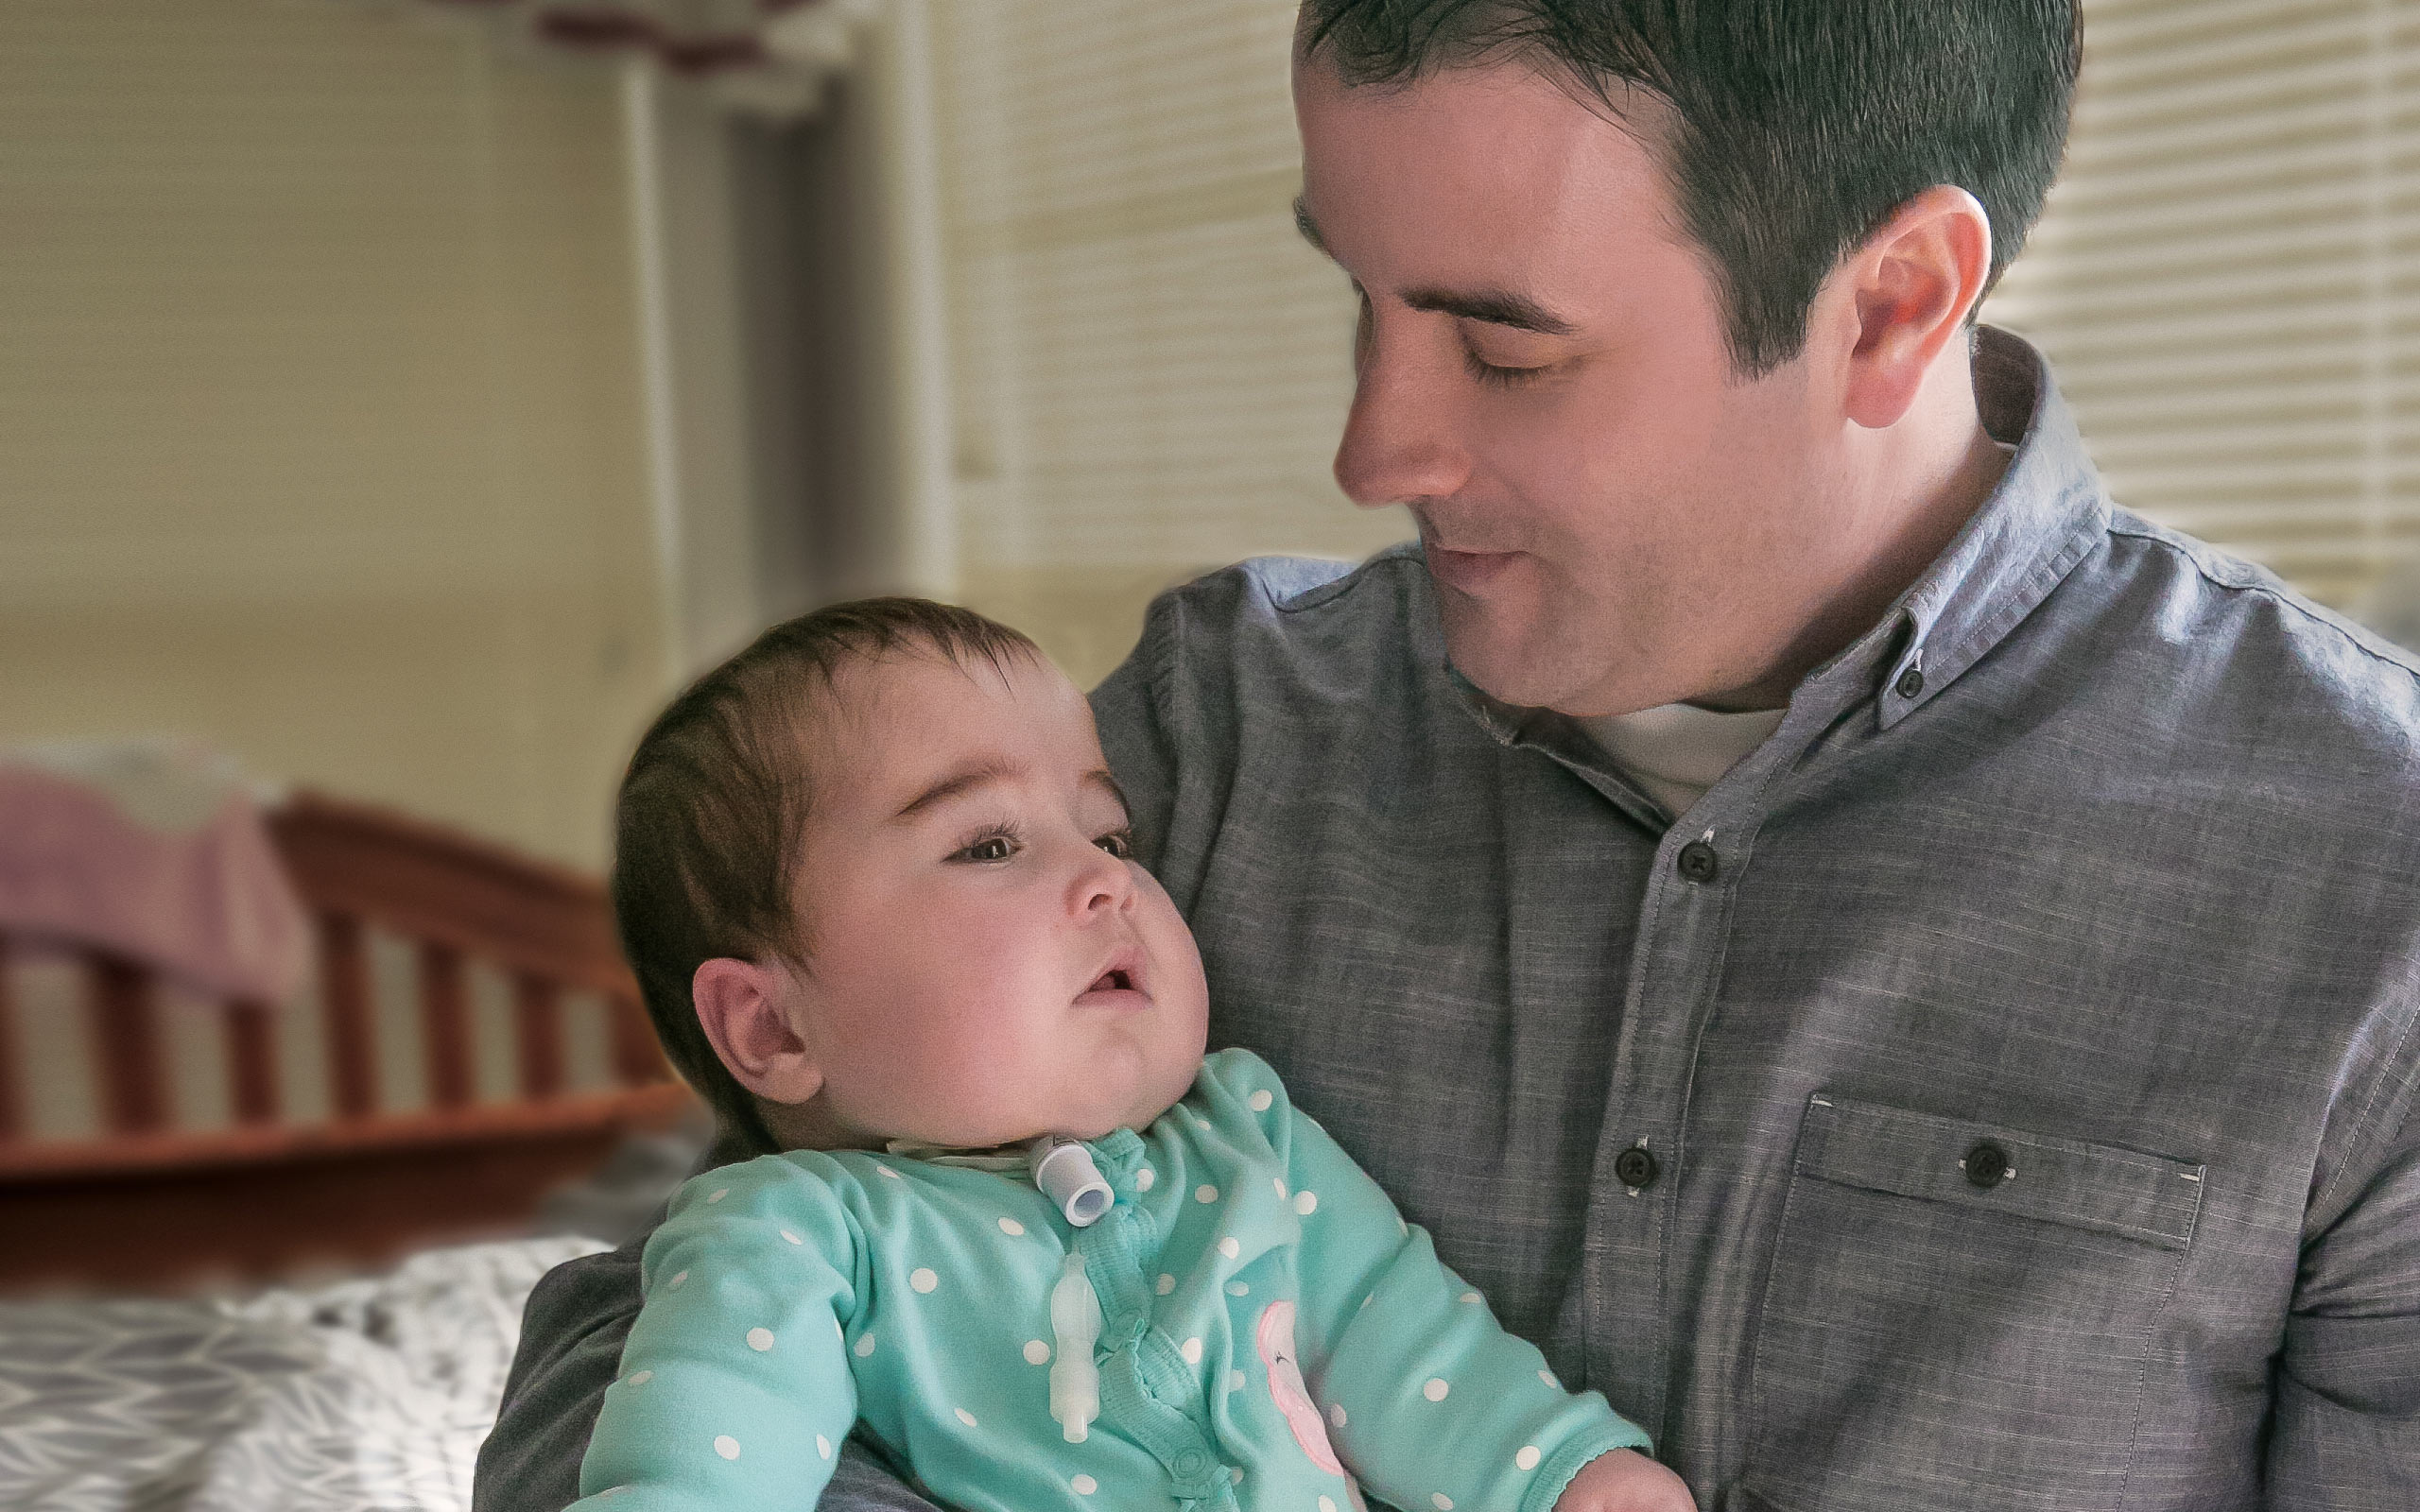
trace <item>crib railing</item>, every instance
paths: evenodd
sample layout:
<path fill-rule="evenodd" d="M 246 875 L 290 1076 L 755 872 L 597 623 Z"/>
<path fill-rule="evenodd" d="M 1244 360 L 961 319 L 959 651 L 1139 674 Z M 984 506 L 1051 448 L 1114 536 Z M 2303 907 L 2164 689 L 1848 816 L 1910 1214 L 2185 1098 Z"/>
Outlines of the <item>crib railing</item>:
<path fill-rule="evenodd" d="M 302 1007 L 234 1001 L 213 1006 L 224 1048 L 226 1125 L 212 1128 L 175 1127 L 161 981 L 146 965 L 101 952 L 77 958 L 99 1134 L 63 1139 L 33 1129 L 30 1066 L 9 992 L 9 940 L 0 939 L 0 1289 L 43 1282 L 154 1285 L 182 1277 L 267 1275 L 305 1261 L 369 1262 L 438 1236 L 499 1229 L 526 1217 L 544 1189 L 595 1164 L 626 1130 L 675 1118 L 691 1100 L 665 1065 L 616 944 L 601 883 L 454 832 L 371 808 L 302 793 L 272 814 L 270 828 L 314 927 L 327 1115 L 298 1118 L 286 1106 L 277 1017 Z M 369 939 L 372 931 L 406 942 L 412 956 L 424 1103 L 404 1110 L 384 1107 Z M 470 974 L 475 962 L 510 982 L 513 1095 L 480 1100 Z M 608 1085 L 573 1089 L 567 1072 L 566 997 L 575 993 L 603 1005 Z"/>

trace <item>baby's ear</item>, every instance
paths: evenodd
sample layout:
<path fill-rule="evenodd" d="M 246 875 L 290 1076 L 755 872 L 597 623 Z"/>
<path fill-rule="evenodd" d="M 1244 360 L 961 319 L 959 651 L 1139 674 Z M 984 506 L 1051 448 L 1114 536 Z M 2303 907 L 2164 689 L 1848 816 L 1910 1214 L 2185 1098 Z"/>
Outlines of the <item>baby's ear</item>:
<path fill-rule="evenodd" d="M 790 1018 L 795 987 L 787 971 L 730 956 L 702 961 L 692 977 L 692 998 L 700 1023 L 720 1061 L 741 1086 L 759 1097 L 777 1104 L 799 1104 L 813 1098 L 822 1086 L 822 1076 Z"/>

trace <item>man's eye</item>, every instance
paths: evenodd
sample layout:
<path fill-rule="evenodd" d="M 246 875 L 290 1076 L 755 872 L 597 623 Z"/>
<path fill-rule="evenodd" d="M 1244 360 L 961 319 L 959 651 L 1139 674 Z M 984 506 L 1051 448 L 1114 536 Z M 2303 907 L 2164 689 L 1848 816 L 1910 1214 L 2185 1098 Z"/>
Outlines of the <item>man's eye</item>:
<path fill-rule="evenodd" d="M 970 844 L 953 854 L 952 860 L 980 863 L 994 863 L 1006 861 L 1017 852 L 1019 846 L 1014 837 L 1002 834 L 988 836 Z"/>
<path fill-rule="evenodd" d="M 1131 831 L 1120 830 L 1099 836 L 1095 843 L 1111 855 L 1122 860 L 1132 858 L 1132 843 Z"/>

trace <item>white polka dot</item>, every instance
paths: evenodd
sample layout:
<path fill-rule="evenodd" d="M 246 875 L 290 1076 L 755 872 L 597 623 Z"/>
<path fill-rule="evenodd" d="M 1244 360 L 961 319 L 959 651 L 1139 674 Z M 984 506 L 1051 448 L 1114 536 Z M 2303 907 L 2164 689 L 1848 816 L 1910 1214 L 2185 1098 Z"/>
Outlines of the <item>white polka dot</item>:
<path fill-rule="evenodd" d="M 836 1316 L 834 1320 L 837 1337 L 845 1345 L 847 1341 L 844 1328 Z"/>
<path fill-rule="evenodd" d="M 774 1334 L 768 1329 L 760 1327 L 750 1330 L 746 1337 L 746 1342 L 752 1349 L 761 1353 L 772 1349 L 775 1340 Z"/>
<path fill-rule="evenodd" d="M 1098 1490 L 1098 1482 L 1091 1476 L 1084 1474 L 1078 1474 L 1070 1479 L 1071 1488 L 1080 1495 L 1090 1496 Z"/>
<path fill-rule="evenodd" d="M 1541 1369 L 1538 1373 L 1539 1377 L 1547 1386 L 1557 1389 L 1561 1389 L 1559 1382 L 1550 1370 Z"/>
<path fill-rule="evenodd" d="M 1050 1357 L 1050 1347 L 1044 1341 L 1037 1339 L 1027 1342 L 1023 1349 L 1023 1355 L 1028 1363 L 1038 1366 L 1047 1363 Z"/>
<path fill-rule="evenodd" d="M 1365 1309 L 1373 1303 L 1374 1299 L 1374 1294 L 1371 1294 L 1363 1298 L 1358 1307 Z"/>
<path fill-rule="evenodd" d="M 794 1246 L 804 1245 L 801 1237 L 792 1231 L 784 1228 L 780 1233 L 780 1237 L 786 1242 Z"/>
<path fill-rule="evenodd" d="M 1423 1385 L 1423 1395 L 1431 1402 L 1441 1401 L 1445 1399 L 1450 1390 L 1449 1383 L 1442 1378 L 1431 1378 Z"/>
<path fill-rule="evenodd" d="M 1534 1469 L 1541 1461 L 1541 1451 L 1535 1446 L 1524 1446 L 1515 1454 L 1515 1465 L 1520 1469 L 1526 1471 Z"/>
<path fill-rule="evenodd" d="M 1188 1337 L 1180 1346 L 1180 1355 L 1189 1364 L 1199 1364 L 1203 1355 L 1203 1343 L 1200 1337 Z"/>
<path fill-rule="evenodd" d="M 912 1290 L 920 1294 L 928 1294 L 934 1291 L 938 1283 L 937 1276 L 930 1268 L 919 1267 L 909 1273 L 908 1283 Z"/>
<path fill-rule="evenodd" d="M 832 1446 L 827 1436 L 819 1434 L 815 1439 L 820 1458 L 828 1459 L 832 1458 Z"/>
<path fill-rule="evenodd" d="M 729 1188 L 719 1188 L 711 1193 L 706 1199 L 709 1205 L 719 1203 L 729 1194 Z"/>
<path fill-rule="evenodd" d="M 1006 1234 L 1012 1237 L 1021 1236 L 1026 1232 L 1024 1226 L 1013 1218 L 1003 1216 L 997 1220 L 999 1228 Z"/>
<path fill-rule="evenodd" d="M 713 1441 L 713 1447 L 717 1454 L 728 1461 L 735 1461 L 740 1456 L 740 1446 L 736 1439 L 727 1435 L 719 1435 Z"/>
<path fill-rule="evenodd" d="M 1318 1512 L 1339 1512 L 1332 1499 L 1323 1495 L 1318 1498 L 1317 1504 Z"/>
<path fill-rule="evenodd" d="M 1250 1288 L 1247 1283 L 1239 1281 L 1232 1281 L 1227 1284 L 1225 1289 L 1230 1296 L 1240 1297 L 1248 1296 Z"/>
<path fill-rule="evenodd" d="M 1252 1093 L 1248 1100 L 1248 1106 L 1255 1112 L 1268 1110 L 1273 1103 L 1272 1093 L 1267 1090 L 1258 1090 Z"/>
<path fill-rule="evenodd" d="M 875 1168 L 880 1175 L 888 1178 L 895 1180 L 903 1179 L 895 1170 L 879 1162 L 875 1162 Z"/>
<path fill-rule="evenodd" d="M 1205 1205 L 1216 1203 L 1219 1199 L 1219 1192 L 1216 1186 L 1207 1183 L 1198 1186 L 1194 1194 L 1197 1202 Z"/>
<path fill-rule="evenodd" d="M 1316 1192 L 1305 1190 L 1296 1194 L 1293 1199 L 1293 1207 L 1297 1213 L 1307 1216 L 1315 1211 L 1319 1200 Z"/>
<path fill-rule="evenodd" d="M 1344 1426 L 1348 1420 L 1346 1410 L 1340 1404 L 1334 1404 L 1329 1409 L 1328 1416 L 1331 1422 L 1334 1426 L 1340 1427 Z"/>
<path fill-rule="evenodd" d="M 1289 1196 L 1289 1190 L 1282 1177 L 1272 1178 L 1274 1189 L 1281 1201 Z"/>
<path fill-rule="evenodd" d="M 1441 1512 L 1451 1512 L 1455 1503 L 1443 1492 L 1432 1493 L 1431 1503 Z"/>
<path fill-rule="evenodd" d="M 876 1347 L 876 1336 L 870 1332 L 861 1335 L 854 1347 L 854 1353 L 860 1358 L 870 1357 L 874 1351 Z"/>
<path fill-rule="evenodd" d="M 1241 1467 L 1228 1467 L 1229 1474 L 1233 1484 L 1239 1485 L 1244 1481 L 1245 1473 Z"/>
<path fill-rule="evenodd" d="M 1465 1304 L 1478 1304 L 1483 1300 L 1481 1295 L 1475 1291 L 1467 1291 L 1460 1295 L 1459 1300 Z"/>
<path fill-rule="evenodd" d="M 1240 1253 L 1240 1243 L 1234 1235 L 1220 1238 L 1217 1248 L 1222 1256 L 1231 1260 L 1238 1258 Z"/>
<path fill-rule="evenodd" d="M 627 1379 L 626 1384 L 636 1386 L 645 1384 L 653 1378 L 651 1370 L 641 1370 L 634 1373 Z"/>
<path fill-rule="evenodd" d="M 1243 1389 L 1247 1383 L 1247 1379 L 1243 1371 L 1236 1369 L 1231 1369 L 1227 1377 L 1226 1387 L 1230 1392 Z"/>
<path fill-rule="evenodd" d="M 1150 1192 L 1156 1184 L 1156 1172 L 1149 1165 L 1138 1167 L 1133 1178 L 1136 1190 L 1140 1192 Z"/>
<path fill-rule="evenodd" d="M 955 1409 L 955 1415 L 961 1423 L 969 1427 L 978 1426 L 977 1419 L 973 1414 L 962 1408 Z"/>
<path fill-rule="evenodd" d="M 685 1283 L 690 1274 L 686 1269 L 673 1275 L 667 1283 L 668 1289 L 677 1289 Z"/>
<path fill-rule="evenodd" d="M 1172 1293 L 1175 1285 L 1175 1279 L 1171 1274 L 1162 1273 L 1156 1279 L 1154 1285 L 1155 1293 L 1160 1296 L 1167 1296 Z"/>

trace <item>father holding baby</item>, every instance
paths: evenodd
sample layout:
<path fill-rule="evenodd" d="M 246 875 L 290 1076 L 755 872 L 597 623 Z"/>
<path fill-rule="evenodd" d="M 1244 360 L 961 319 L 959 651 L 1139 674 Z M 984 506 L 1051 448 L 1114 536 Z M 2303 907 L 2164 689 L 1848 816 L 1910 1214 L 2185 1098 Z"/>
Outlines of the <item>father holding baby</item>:
<path fill-rule="evenodd" d="M 2037 354 L 1969 318 L 2036 215 L 2060 161 L 2077 55 L 2066 0 L 1307 0 L 1294 70 L 1305 168 L 1300 224 L 1359 292 L 1358 385 L 1335 472 L 1357 503 L 1409 506 L 1421 541 L 1362 565 L 1252 562 L 1167 594 L 1093 707 L 1147 860 L 1195 930 L 1214 997 L 1210 1042 L 1252 1047 L 1564 1382 L 1603 1391 L 1709 1508 L 1736 1511 L 2420 1506 L 2420 687 L 2412 663 L 2251 569 L 2113 507 Z M 506 1409 L 479 1467 L 483 1508 L 562 1506 L 638 1299 L 636 1246 L 559 1270 L 534 1297 Z M 852 1457 L 827 1506 L 923 1506 L 868 1459 Z"/>

